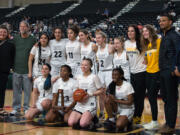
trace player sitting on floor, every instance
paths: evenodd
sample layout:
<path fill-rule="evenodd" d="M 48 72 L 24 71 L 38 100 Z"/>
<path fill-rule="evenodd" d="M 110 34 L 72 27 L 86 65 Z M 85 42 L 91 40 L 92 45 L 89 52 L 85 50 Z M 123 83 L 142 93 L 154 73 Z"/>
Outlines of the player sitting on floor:
<path fill-rule="evenodd" d="M 104 123 L 105 128 L 111 129 L 116 128 L 116 131 L 123 130 L 129 123 L 132 119 L 134 112 L 133 95 L 134 91 L 133 88 L 129 82 L 128 83 L 124 77 L 124 72 L 121 67 L 119 67 L 114 69 L 113 68 L 112 76 L 112 80 L 113 80 L 110 84 L 107 89 L 107 93 L 105 101 L 105 107 L 109 117 Z M 116 127 L 115 125 L 116 122 Z"/>
<path fill-rule="evenodd" d="M 32 105 L 30 109 L 26 112 L 25 111 L 25 115 L 26 119 L 31 120 L 38 114 L 42 112 L 43 111 L 47 111 L 51 108 L 52 98 L 51 80 L 51 74 L 50 76 L 51 66 L 48 64 L 44 64 L 42 67 L 42 76 L 41 76 L 36 79 L 35 78 L 34 84 L 32 100 Z"/>
<path fill-rule="evenodd" d="M 54 122 L 60 118 L 64 118 L 63 119 L 64 122 L 68 122 L 68 120 L 69 116 L 72 111 L 73 108 L 75 104 L 75 102 L 73 102 L 73 92 L 76 88 L 77 90 L 77 82 L 73 79 L 72 78 L 72 71 L 70 67 L 71 66 L 66 65 L 62 65 L 60 71 L 60 78 L 54 83 L 53 88 L 53 94 L 52 109 L 50 109 L 46 116 L 46 121 L 50 122 Z"/>
<path fill-rule="evenodd" d="M 82 61 L 81 65 L 81 69 L 83 74 L 81 74 L 76 77 L 78 82 L 78 87 L 79 89 L 83 89 L 87 94 L 76 104 L 73 111 L 70 115 L 68 122 L 68 125 L 72 127 L 76 127 L 76 126 L 80 125 L 81 128 L 89 128 L 90 124 L 91 124 L 93 119 L 96 114 L 96 96 L 97 96 L 103 93 L 103 89 L 100 80 L 97 75 L 94 75 L 91 71 L 92 63 L 91 59 L 87 58 L 86 58 Z M 74 98 L 74 93 L 73 96 Z"/>

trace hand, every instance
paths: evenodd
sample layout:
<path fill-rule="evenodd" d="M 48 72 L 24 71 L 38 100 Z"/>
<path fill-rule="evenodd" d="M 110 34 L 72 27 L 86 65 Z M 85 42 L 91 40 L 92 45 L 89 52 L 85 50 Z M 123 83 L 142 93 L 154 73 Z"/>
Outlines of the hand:
<path fill-rule="evenodd" d="M 179 72 L 177 67 L 175 67 L 174 74 L 179 77 L 180 77 L 180 72 Z"/>
<path fill-rule="evenodd" d="M 31 108 L 36 108 L 36 105 L 32 105 Z"/>
<path fill-rule="evenodd" d="M 89 98 L 89 97 L 88 93 L 87 95 L 83 97 L 83 99 L 79 102 L 83 103 L 86 103 Z"/>
<path fill-rule="evenodd" d="M 61 90 L 60 88 L 58 91 L 59 94 L 62 94 L 63 92 L 62 88 Z"/>
<path fill-rule="evenodd" d="M 65 107 L 64 110 L 65 113 L 67 113 L 72 109 L 69 107 Z"/>
<path fill-rule="evenodd" d="M 109 98 L 113 101 L 115 102 L 116 99 L 113 95 L 109 94 Z"/>
<path fill-rule="evenodd" d="M 59 77 L 55 77 L 51 79 L 51 82 L 54 83 L 59 79 Z"/>
<path fill-rule="evenodd" d="M 113 54 L 115 49 L 114 50 L 114 46 L 109 44 L 108 46 L 109 54 Z"/>
<path fill-rule="evenodd" d="M 38 47 L 38 42 L 33 45 L 36 47 Z"/>
<path fill-rule="evenodd" d="M 93 44 L 92 46 L 92 50 L 95 52 L 97 52 L 98 48 L 96 44 Z"/>
<path fill-rule="evenodd" d="M 31 79 L 32 79 L 32 73 L 28 73 L 28 78 Z"/>

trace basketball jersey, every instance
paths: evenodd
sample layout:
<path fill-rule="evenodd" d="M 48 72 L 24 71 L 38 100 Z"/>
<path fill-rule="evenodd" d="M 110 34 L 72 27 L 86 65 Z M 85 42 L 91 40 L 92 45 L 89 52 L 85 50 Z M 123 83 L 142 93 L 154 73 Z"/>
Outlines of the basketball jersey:
<path fill-rule="evenodd" d="M 42 76 L 39 77 L 35 79 L 33 88 L 37 88 L 39 93 L 39 95 L 38 99 L 45 98 L 43 97 L 47 97 L 51 99 L 52 99 L 52 89 L 51 88 L 48 90 L 44 90 L 44 83 L 46 79 L 47 78 L 45 78 Z"/>
<path fill-rule="evenodd" d="M 116 99 L 125 100 L 129 99 L 128 98 L 128 94 L 129 95 L 134 93 L 134 90 L 132 86 L 129 82 L 125 81 L 124 80 L 121 86 L 118 86 L 116 85 L 115 95 Z M 134 108 L 134 104 L 130 105 L 120 104 L 118 102 L 118 107 L 122 109 L 127 109 L 132 108 L 133 109 Z"/>
<path fill-rule="evenodd" d="M 82 75 L 78 75 L 77 78 L 78 84 L 78 88 L 83 89 L 89 94 L 93 94 L 96 90 L 101 88 L 102 86 L 102 85 L 99 78 L 98 77 L 98 76 L 91 73 L 90 75 L 86 77 Z M 88 111 L 88 109 L 92 110 L 90 109 L 95 108 L 96 110 L 96 97 L 94 96 L 90 97 L 89 97 L 88 101 L 85 103 L 83 103 L 77 102 L 77 106 L 75 107 L 82 108 L 87 108 Z"/>
<path fill-rule="evenodd" d="M 67 64 L 71 66 L 76 66 L 78 62 L 79 64 L 81 60 L 81 55 L 80 50 L 81 52 L 80 47 L 80 42 L 78 40 L 72 41 L 68 40 L 66 46 L 66 50 L 67 60 Z"/>
<path fill-rule="evenodd" d="M 98 46 L 98 50 L 96 54 L 97 58 L 99 65 L 98 63 L 99 67 L 99 71 L 108 70 L 112 70 L 113 66 L 112 62 L 113 58 L 113 56 L 109 54 L 108 49 L 108 45 L 107 43 L 105 47 L 102 51 L 100 48 L 100 46 Z"/>
<path fill-rule="evenodd" d="M 66 40 L 64 39 L 60 39 L 62 40 L 58 41 L 55 39 L 51 40 L 50 40 L 49 44 L 51 51 L 52 55 L 51 57 L 50 64 L 57 67 L 61 67 L 62 64 L 63 66 L 66 62 L 66 55 L 65 57 L 66 49 Z"/>
<path fill-rule="evenodd" d="M 36 77 L 40 76 L 42 75 L 41 71 L 42 67 L 43 64 L 48 63 L 49 63 L 50 58 L 51 54 L 50 48 L 49 46 L 43 47 L 41 45 L 41 58 L 39 62 L 39 47 L 33 46 L 33 48 L 31 50 L 30 54 L 34 55 L 34 59 L 33 70 L 33 76 Z"/>
<path fill-rule="evenodd" d="M 122 53 L 119 57 L 117 53 L 118 52 L 114 53 L 113 64 L 114 68 L 119 67 L 117 66 L 121 66 L 122 70 L 123 68 L 124 73 L 124 77 L 128 80 L 130 80 L 130 76 L 129 61 L 127 59 L 127 55 L 125 50 L 124 49 Z"/>
<path fill-rule="evenodd" d="M 92 42 L 91 42 L 85 47 L 83 43 L 81 43 L 81 61 L 85 58 L 90 58 L 92 60 L 93 64 L 92 70 L 94 74 L 97 74 L 97 67 L 96 58 L 96 54 L 92 49 L 92 47 L 94 43 Z"/>
<path fill-rule="evenodd" d="M 136 73 L 142 72 L 146 71 L 146 66 L 147 65 L 143 64 L 144 60 L 144 55 L 141 55 L 137 48 L 136 43 L 137 42 L 131 42 L 130 40 L 126 40 L 128 41 L 125 41 L 125 49 L 127 53 L 129 61 L 130 67 L 130 72 L 135 74 Z"/>
<path fill-rule="evenodd" d="M 61 89 L 63 90 L 64 96 L 64 106 L 68 107 L 73 101 L 73 92 L 78 88 L 77 85 L 77 81 L 71 78 L 69 78 L 69 80 L 65 82 L 61 79 L 63 78 L 60 78 L 54 83 L 53 88 L 53 93 L 58 93 L 58 90 Z M 59 94 L 58 105 L 59 106 L 61 106 L 61 94 Z"/>
<path fill-rule="evenodd" d="M 83 43 L 81 43 L 81 60 L 83 60 L 85 58 L 89 58 L 93 60 L 95 56 L 95 53 L 92 49 L 93 42 L 91 42 L 85 47 Z"/>

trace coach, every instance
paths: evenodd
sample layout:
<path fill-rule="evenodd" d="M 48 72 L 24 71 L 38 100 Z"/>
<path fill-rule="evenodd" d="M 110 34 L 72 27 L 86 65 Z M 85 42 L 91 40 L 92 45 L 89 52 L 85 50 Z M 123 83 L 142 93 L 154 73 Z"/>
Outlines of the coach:
<path fill-rule="evenodd" d="M 159 21 L 160 27 L 163 33 L 162 34 L 162 38 L 160 47 L 159 58 L 160 77 L 161 89 L 162 98 L 165 104 L 164 103 L 164 108 L 166 123 L 159 129 L 159 133 L 170 133 L 174 132 L 175 124 L 176 126 L 177 109 L 178 89 L 178 79 L 177 74 L 180 70 L 180 35 L 176 32 L 174 27 L 172 27 L 173 21 L 173 19 L 171 15 L 167 14 L 162 14 Z"/>

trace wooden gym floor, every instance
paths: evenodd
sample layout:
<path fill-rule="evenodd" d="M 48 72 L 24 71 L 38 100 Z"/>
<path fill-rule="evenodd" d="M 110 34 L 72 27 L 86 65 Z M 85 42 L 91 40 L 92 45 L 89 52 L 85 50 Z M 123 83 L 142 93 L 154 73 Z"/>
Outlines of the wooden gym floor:
<path fill-rule="evenodd" d="M 15 120 L 10 122 L 9 123 L 5 116 L 4 121 L 6 121 L 8 122 L 0 122 L 0 135 L 105 135 L 103 134 L 112 135 L 157 135 L 161 135 L 155 132 L 157 131 L 146 131 L 142 128 L 141 127 L 134 129 L 131 131 L 124 133 L 106 133 L 106 131 L 102 128 L 98 129 L 98 132 L 89 131 L 77 130 L 73 130 L 72 128 L 68 127 L 57 127 L 41 126 L 37 126 L 27 123 L 25 120 L 21 119 L 13 119 Z M 150 107 L 149 103 L 147 99 L 145 99 L 145 106 L 142 118 L 142 123 L 146 123 L 150 121 L 151 121 L 151 114 Z M 12 110 L 11 105 L 12 107 L 12 97 L 13 93 L 12 90 L 6 90 L 5 106 L 5 110 L 10 112 Z M 162 124 L 165 122 L 164 119 L 163 103 L 161 99 L 158 99 L 158 107 L 159 111 L 158 118 L 159 123 Z M 178 100 L 178 115 L 176 125 L 176 133 L 172 135 L 180 134 L 180 103 Z"/>

